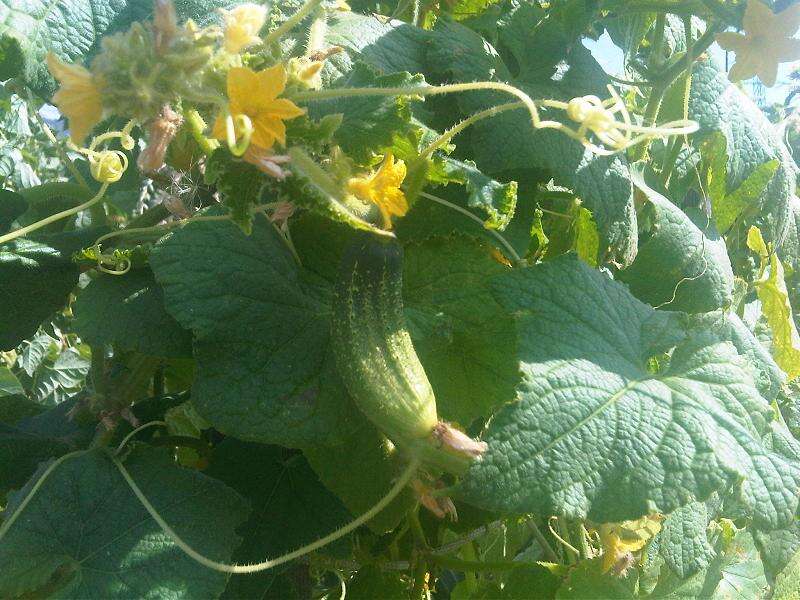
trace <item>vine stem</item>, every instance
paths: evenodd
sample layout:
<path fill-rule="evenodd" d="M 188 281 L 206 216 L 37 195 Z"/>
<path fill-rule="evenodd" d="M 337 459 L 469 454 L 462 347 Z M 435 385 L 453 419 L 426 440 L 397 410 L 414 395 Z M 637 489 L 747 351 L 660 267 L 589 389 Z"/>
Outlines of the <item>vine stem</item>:
<path fill-rule="evenodd" d="M 194 560 L 206 567 L 219 572 L 243 574 L 263 571 L 288 562 L 317 550 L 350 533 L 373 518 L 401 493 L 418 469 L 421 461 L 417 458 L 412 459 L 389 492 L 384 496 L 369 510 L 343 527 L 320 539 L 291 552 L 271 560 L 266 560 L 260 563 L 248 565 L 239 565 L 222 563 L 210 559 L 199 553 L 186 543 L 164 520 L 152 505 L 133 479 L 127 470 L 116 457 L 112 455 L 111 459 L 142 505 L 161 528 L 181 550 Z"/>
<path fill-rule="evenodd" d="M 461 132 L 470 126 L 479 121 L 486 118 L 491 117 L 506 111 L 526 107 L 522 101 L 518 101 L 495 106 L 479 112 L 462 121 L 445 132 L 420 152 L 420 158 L 425 158 L 444 145 Z"/>
<path fill-rule="evenodd" d="M 457 205 L 437 196 L 424 192 L 420 192 L 419 195 L 449 208 L 465 216 L 479 224 L 483 228 L 497 239 L 508 253 L 517 265 L 523 265 L 525 262 L 506 239 L 498 232 L 494 229 L 486 228 L 484 223 L 481 219 L 471 212 Z"/>
<path fill-rule="evenodd" d="M 6 243 L 27 234 L 42 228 L 52 223 L 76 214 L 82 211 L 90 208 L 98 202 L 102 200 L 110 183 L 103 183 L 97 193 L 89 200 L 79 205 L 52 215 L 25 227 L 23 227 L 0 237 L 0 244 Z"/>
<path fill-rule="evenodd" d="M 286 33 L 297 25 L 318 6 L 321 4 L 322 0 L 307 0 L 301 8 L 297 12 L 275 29 L 266 35 L 263 42 L 267 46 L 277 41 Z"/>
<path fill-rule="evenodd" d="M 449 556 L 444 556 L 430 553 L 425 555 L 430 562 L 439 566 L 451 569 L 472 572 L 503 572 L 512 570 L 518 568 L 541 568 L 540 564 L 536 562 L 522 561 L 489 561 L 465 560 Z"/>
<path fill-rule="evenodd" d="M 163 421 L 151 421 L 136 428 L 126 435 L 121 442 L 115 451 L 115 454 L 118 455 L 121 451 L 129 442 L 133 437 L 141 431 L 148 428 L 155 426 L 159 426 L 168 427 L 167 423 Z"/>
<path fill-rule="evenodd" d="M 397 87 L 353 88 L 332 88 L 321 90 L 300 92 L 293 95 L 293 100 L 304 101 L 326 100 L 337 98 L 364 96 L 388 96 L 397 95 L 424 96 L 483 90 L 503 92 L 515 96 L 528 109 L 534 128 L 562 128 L 563 124 L 557 121 L 541 121 L 535 102 L 528 94 L 513 86 L 500 82 L 480 81 L 467 83 L 448 84 L 439 86 L 423 85 L 415 87 L 401 86 Z"/>

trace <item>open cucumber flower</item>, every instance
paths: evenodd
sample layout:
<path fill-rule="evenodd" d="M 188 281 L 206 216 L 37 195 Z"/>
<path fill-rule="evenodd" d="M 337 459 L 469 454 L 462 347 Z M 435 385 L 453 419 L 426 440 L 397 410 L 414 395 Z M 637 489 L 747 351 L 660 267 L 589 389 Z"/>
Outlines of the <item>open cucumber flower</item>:
<path fill-rule="evenodd" d="M 736 52 L 736 60 L 729 73 L 729 78 L 733 81 L 745 80 L 756 76 L 768 87 L 775 85 L 779 63 L 800 60 L 800 40 L 793 37 L 800 26 L 800 4 L 796 4 L 776 14 L 765 4 L 758 0 L 748 0 L 743 20 L 744 33 L 726 32 L 717 35 L 716 40 L 723 49 Z"/>

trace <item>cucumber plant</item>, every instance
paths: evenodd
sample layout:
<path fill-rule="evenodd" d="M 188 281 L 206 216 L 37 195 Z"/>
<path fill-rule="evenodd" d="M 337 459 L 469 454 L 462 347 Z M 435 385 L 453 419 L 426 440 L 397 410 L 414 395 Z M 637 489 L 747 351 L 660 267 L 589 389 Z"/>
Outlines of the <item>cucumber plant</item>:
<path fill-rule="evenodd" d="M 783 135 L 792 122 L 772 123 L 753 99 L 752 76 L 771 87 L 780 78 L 779 63 L 798 59 L 799 3 L 755 0 L 524 0 L 421 2 L 295 0 L 282 2 L 75 0 L 26 9 L 0 0 L 0 546 L 0 598 L 501 598 L 793 598 L 800 545 L 800 337 L 796 320 L 800 243 L 797 165 Z M 595 57 L 613 44 L 624 56 L 614 69 Z M 721 52 L 731 52 L 728 71 L 718 65 Z"/>

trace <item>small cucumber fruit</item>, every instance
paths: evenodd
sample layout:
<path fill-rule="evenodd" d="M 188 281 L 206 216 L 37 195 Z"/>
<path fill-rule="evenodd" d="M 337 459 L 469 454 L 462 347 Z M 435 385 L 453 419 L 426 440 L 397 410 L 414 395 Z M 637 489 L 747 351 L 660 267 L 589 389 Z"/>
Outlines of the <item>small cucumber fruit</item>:
<path fill-rule="evenodd" d="M 395 242 L 363 234 L 345 252 L 334 302 L 332 331 L 337 357 L 337 365 L 349 392 L 360 409 L 399 449 L 418 456 L 427 464 L 455 474 L 462 474 L 477 454 L 451 448 L 442 432 L 453 428 L 438 419 L 435 397 L 429 381 L 414 349 L 403 315 L 402 288 L 402 247 Z"/>

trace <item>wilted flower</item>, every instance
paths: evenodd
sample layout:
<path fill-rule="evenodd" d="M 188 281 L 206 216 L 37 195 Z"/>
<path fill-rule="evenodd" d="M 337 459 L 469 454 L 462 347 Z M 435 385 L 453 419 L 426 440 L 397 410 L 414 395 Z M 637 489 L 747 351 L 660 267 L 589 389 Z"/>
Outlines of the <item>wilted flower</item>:
<path fill-rule="evenodd" d="M 176 12 L 172 0 L 155 0 L 153 22 L 155 48 L 158 55 L 163 54 L 178 34 L 178 25 Z"/>
<path fill-rule="evenodd" d="M 800 40 L 792 38 L 800 25 L 800 4 L 796 4 L 776 14 L 765 4 L 757 0 L 748 0 L 743 20 L 744 34 L 729 32 L 720 33 L 715 37 L 722 49 L 736 52 L 736 60 L 728 76 L 733 81 L 743 80 L 758 76 L 765 86 L 770 87 L 775 84 L 779 63 L 800 59 Z"/>
<path fill-rule="evenodd" d="M 263 6 L 250 3 L 246 3 L 224 12 L 224 40 L 225 48 L 228 52 L 237 53 L 246 47 L 261 41 L 258 34 L 265 22 L 268 10 Z"/>
<path fill-rule="evenodd" d="M 70 134 L 74 142 L 80 145 L 93 128 L 102 118 L 103 109 L 100 88 L 96 79 L 90 71 L 81 65 L 63 62 L 52 52 L 47 55 L 47 62 L 48 68 L 53 76 L 59 83 L 60 87 L 53 97 L 53 101 L 60 111 L 69 121 Z"/>
<path fill-rule="evenodd" d="M 392 226 L 391 216 L 404 216 L 409 208 L 406 198 L 400 187 L 407 173 L 405 163 L 401 160 L 395 162 L 392 153 L 387 153 L 379 169 L 366 177 L 355 177 L 350 179 L 347 184 L 348 191 L 361 200 L 367 202 L 375 204 L 380 211 L 383 219 L 383 227 L 389 230 Z"/>
<path fill-rule="evenodd" d="M 258 146 L 251 144 L 242 157 L 245 161 L 253 165 L 266 174 L 279 180 L 283 180 L 290 174 L 279 166 L 290 162 L 290 157 L 286 155 L 276 155 Z"/>
<path fill-rule="evenodd" d="M 142 172 L 148 173 L 157 171 L 163 166 L 166 153 L 170 143 L 175 136 L 183 121 L 182 116 L 172 110 L 170 106 L 165 105 L 157 118 L 152 121 L 148 128 L 148 145 L 140 154 L 137 160 L 137 164 Z"/>
<path fill-rule="evenodd" d="M 439 421 L 435 427 L 433 433 L 434 437 L 444 446 L 456 452 L 475 458 L 481 457 L 488 447 L 487 443 L 482 441 L 477 441 L 444 421 Z"/>

